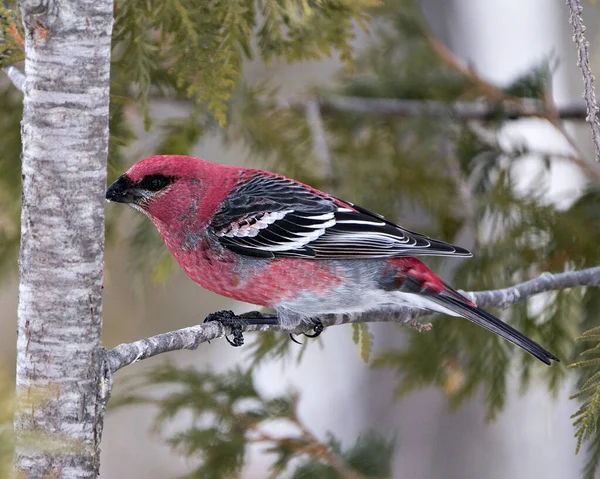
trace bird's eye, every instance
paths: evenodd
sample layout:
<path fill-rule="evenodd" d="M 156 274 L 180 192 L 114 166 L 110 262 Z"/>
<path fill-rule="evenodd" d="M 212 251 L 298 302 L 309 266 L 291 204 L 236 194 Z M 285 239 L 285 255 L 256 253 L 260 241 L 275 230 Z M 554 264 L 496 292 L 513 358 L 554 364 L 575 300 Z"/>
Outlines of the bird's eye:
<path fill-rule="evenodd" d="M 140 182 L 140 187 L 146 190 L 155 192 L 162 189 L 173 182 L 174 178 L 162 175 L 150 175 L 143 178 Z"/>

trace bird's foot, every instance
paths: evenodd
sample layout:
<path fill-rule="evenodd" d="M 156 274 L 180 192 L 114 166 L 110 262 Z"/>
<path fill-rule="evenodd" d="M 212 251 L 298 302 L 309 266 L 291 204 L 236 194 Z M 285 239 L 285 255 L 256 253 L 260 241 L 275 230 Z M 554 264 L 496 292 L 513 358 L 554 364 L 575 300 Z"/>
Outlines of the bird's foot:
<path fill-rule="evenodd" d="M 303 334 L 308 337 L 311 338 L 315 338 L 319 336 L 323 331 L 324 327 L 321 321 L 317 319 L 318 320 L 313 320 L 313 332 L 312 334 L 304 333 Z"/>
<path fill-rule="evenodd" d="M 222 325 L 231 328 L 232 340 L 226 334 L 225 338 L 230 345 L 238 348 L 244 344 L 244 339 L 242 330 L 242 326 L 244 325 L 243 321 L 230 310 L 223 310 L 212 313 L 207 316 L 204 322 L 211 322 L 215 321 L 220 323 Z"/>
<path fill-rule="evenodd" d="M 235 315 L 230 309 L 209 314 L 204 322 L 216 321 L 225 326 L 231 328 L 232 339 L 226 336 L 225 337 L 229 344 L 235 347 L 243 346 L 244 342 L 243 333 L 243 327 L 251 325 L 270 325 L 277 324 L 277 316 L 271 315 L 264 315 L 256 310 L 239 315 Z"/>
<path fill-rule="evenodd" d="M 304 332 L 303 335 L 310 338 L 315 338 L 319 336 L 323 331 L 324 327 L 321 321 L 317 319 L 318 320 L 312 320 L 313 324 L 313 333 L 311 334 Z M 292 333 L 289 334 L 291 340 L 295 343 L 301 345 L 302 343 L 297 340 Z"/>

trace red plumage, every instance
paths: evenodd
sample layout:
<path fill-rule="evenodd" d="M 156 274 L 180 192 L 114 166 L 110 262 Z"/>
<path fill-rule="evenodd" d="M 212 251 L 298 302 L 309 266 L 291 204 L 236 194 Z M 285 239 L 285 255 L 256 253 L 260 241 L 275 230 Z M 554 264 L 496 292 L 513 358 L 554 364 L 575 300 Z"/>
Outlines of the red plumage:
<path fill-rule="evenodd" d="M 411 231 L 356 205 L 333 197 L 304 184 L 266 171 L 214 164 L 197 158 L 165 155 L 148 158 L 137 163 L 107 189 L 107 199 L 127 203 L 146 214 L 154 223 L 173 255 L 190 278 L 206 289 L 237 300 L 275 308 L 282 326 L 292 330 L 301 323 L 323 314 L 361 312 L 388 306 L 412 306 L 464 317 L 506 338 L 547 364 L 556 357 L 528 338 L 485 311 L 451 288 L 414 256 L 421 255 L 471 256 L 467 250 Z"/>

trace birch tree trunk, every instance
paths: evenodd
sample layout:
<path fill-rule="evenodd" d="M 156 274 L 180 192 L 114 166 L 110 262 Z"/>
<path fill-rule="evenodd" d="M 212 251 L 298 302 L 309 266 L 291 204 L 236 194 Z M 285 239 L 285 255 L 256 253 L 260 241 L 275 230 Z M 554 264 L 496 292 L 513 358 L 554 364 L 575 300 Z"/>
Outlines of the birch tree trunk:
<path fill-rule="evenodd" d="M 15 457 L 15 474 L 21 477 L 47 477 L 76 478 L 96 477 L 99 466 L 99 448 L 104 400 L 102 387 L 101 306 L 104 230 L 104 196 L 108 139 L 109 74 L 113 6 L 111 0 L 21 0 L 21 8 L 26 31 L 26 50 L 24 100 L 22 131 L 23 152 L 22 159 L 23 201 L 21 225 L 20 280 L 18 314 L 17 392 L 22 401 L 15 419 L 17 446 Z"/>

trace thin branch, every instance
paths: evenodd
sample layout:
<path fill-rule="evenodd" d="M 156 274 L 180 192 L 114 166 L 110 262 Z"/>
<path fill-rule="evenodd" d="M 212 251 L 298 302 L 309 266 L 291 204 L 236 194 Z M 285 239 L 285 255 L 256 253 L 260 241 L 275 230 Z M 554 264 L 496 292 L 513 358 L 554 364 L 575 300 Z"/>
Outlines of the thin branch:
<path fill-rule="evenodd" d="M 600 170 L 598 170 L 597 165 L 589 162 L 585 160 L 585 156 L 580 148 L 578 143 L 572 135 L 568 131 L 564 122 L 561 118 L 551 95 L 547 91 L 544 96 L 544 100 L 545 107 L 548 113 L 546 118 L 564 138 L 572 149 L 573 153 L 571 156 L 564 157 L 584 170 L 587 174 L 592 176 L 598 180 L 600 177 Z M 586 120 L 587 118 L 587 109 L 586 111 Z"/>
<path fill-rule="evenodd" d="M 9 78 L 15 87 L 22 92 L 24 91 L 25 76 L 22 72 L 13 65 L 6 66 L 2 69 L 6 74 Z"/>
<path fill-rule="evenodd" d="M 596 133 L 598 129 L 598 120 L 595 113 L 599 110 L 596 105 L 591 72 L 587 55 L 587 44 L 583 35 L 584 27 L 580 17 L 581 7 L 579 6 L 577 10 L 582 43 L 577 42 L 579 46 L 583 46 L 585 50 L 586 69 L 580 60 L 585 81 L 589 78 L 591 87 L 589 98 L 586 82 L 586 104 L 577 104 L 575 117 L 568 115 L 575 112 L 569 105 L 566 112 L 563 107 L 556 107 L 550 92 L 546 92 L 543 101 L 530 100 L 512 96 L 483 78 L 478 73 L 473 67 L 461 61 L 441 42 L 430 32 L 426 32 L 426 37 L 432 49 L 447 66 L 470 79 L 484 95 L 495 100 L 509 110 L 515 110 L 517 114 L 516 118 L 529 117 L 537 117 L 548 120 L 564 137 L 574 151 L 570 161 L 580 167 L 588 174 L 598 179 L 600 175 L 585 159 L 577 143 L 567 131 L 563 123 L 564 120 L 584 120 L 590 122 L 597 152 L 597 160 L 600 150 Z M 594 111 L 593 122 L 590 113 L 590 107 L 593 103 Z M 570 4 L 578 4 L 578 0 L 566 0 Z M 572 17 L 571 21 L 576 32 L 578 32 Z M 586 79 L 586 70 L 589 74 Z"/>
<path fill-rule="evenodd" d="M 504 120 L 508 121 L 526 118 L 537 118 L 546 119 L 548 114 L 544 102 L 533 98 L 522 98 L 517 106 L 512 98 L 507 101 L 461 101 L 447 102 L 435 100 L 424 100 L 372 97 L 347 96 L 328 93 L 321 93 L 314 97 L 320 109 L 321 114 L 347 113 L 366 114 L 395 117 L 410 117 L 426 115 L 435 118 L 452 118 L 465 121 L 471 120 L 480 121 Z M 583 121 L 587 118 L 586 104 L 582 101 L 574 101 L 556 107 L 557 116 L 562 120 Z M 276 97 L 275 107 L 281 109 L 293 108 L 298 111 L 306 111 L 306 95 L 295 95 L 288 97 L 280 96 Z M 155 104 L 175 104 L 184 107 L 190 105 L 187 100 L 170 99 L 166 100 L 160 97 L 150 97 Z"/>
<path fill-rule="evenodd" d="M 331 95 L 324 95 L 317 98 L 323 112 L 333 112 L 337 111 L 355 113 L 406 117 L 427 115 L 433 117 L 449 117 L 461 120 L 473 120 L 486 121 L 502 119 L 507 120 L 515 120 L 523 118 L 545 118 L 548 114 L 542 101 L 531 99 L 523 99 L 521 103 L 516 105 L 514 101 L 482 102 L 447 102 L 428 100 L 412 100 L 389 98 L 374 98 Z M 581 102 L 574 102 L 557 107 L 556 111 L 559 117 L 564 120 L 585 120 L 587 114 L 585 104 Z"/>
<path fill-rule="evenodd" d="M 250 442 L 255 443 L 267 443 L 276 444 L 282 448 L 287 448 L 291 444 L 298 446 L 295 448 L 298 455 L 305 454 L 311 457 L 325 462 L 339 473 L 341 478 L 350 479 L 367 479 L 363 475 L 347 467 L 342 458 L 333 452 L 330 447 L 320 441 L 300 420 L 296 411 L 296 416 L 289 419 L 294 426 L 297 427 L 301 434 L 300 438 L 294 437 L 277 437 L 261 431 L 253 431 L 254 437 Z"/>
<path fill-rule="evenodd" d="M 157 335 L 131 343 L 122 344 L 107 352 L 106 357 L 107 368 L 114 372 L 132 363 L 167 352 L 186 349 L 195 350 L 202 343 L 222 337 L 231 331 L 217 322 L 211 322 Z M 578 286 L 600 286 L 600 265 L 589 269 L 556 274 L 546 273 L 536 278 L 508 288 L 488 291 L 462 293 L 483 307 L 505 308 L 514 303 L 540 293 L 550 291 L 570 288 Z M 394 322 L 421 329 L 427 330 L 429 325 L 416 322 L 416 318 L 430 313 L 426 311 L 406 308 L 389 308 L 376 311 L 358 314 L 340 314 L 324 316 L 320 318 L 325 326 L 362 322 Z M 247 332 L 258 331 L 283 331 L 279 325 L 253 325 L 242 328 Z M 296 333 L 307 332 L 311 326 L 307 324 L 294 331 Z"/>
<path fill-rule="evenodd" d="M 567 0 L 567 4 L 570 10 L 570 22 L 573 27 L 573 40 L 577 47 L 578 63 L 582 72 L 584 87 L 584 96 L 587 108 L 587 113 L 586 120 L 590 125 L 592 133 L 592 137 L 596 150 L 596 160 L 600 162 L 600 122 L 598 118 L 598 113 L 599 109 L 597 105 L 595 95 L 594 76 L 591 69 L 588 50 L 589 44 L 584 35 L 585 27 L 581 14 L 583 9 L 578 0 Z"/>
<path fill-rule="evenodd" d="M 461 292 L 466 296 L 477 303 L 480 307 L 494 307 L 503 309 L 519 301 L 544 292 L 566 289 L 579 286 L 600 286 L 600 266 L 596 266 L 588 269 L 567 272 L 555 274 L 546 272 L 535 278 L 508 288 L 487 291 L 475 292 Z"/>
<path fill-rule="evenodd" d="M 389 116 L 409 117 L 424 115 L 441 118 L 445 117 L 458 119 L 464 121 L 472 120 L 485 121 L 496 119 L 515 120 L 523 118 L 540 118 L 549 121 L 565 138 L 575 154 L 561 156 L 571 162 L 583 170 L 588 176 L 596 181 L 600 181 L 600 170 L 595 163 L 586 161 L 576 142 L 567 132 L 562 121 L 567 120 L 584 120 L 587 115 L 586 105 L 582 102 L 572 103 L 557 107 L 550 101 L 546 102 L 532 99 L 524 99 L 519 105 L 511 100 L 494 104 L 487 102 L 462 102 L 446 103 L 438 101 L 410 100 L 387 98 L 369 98 L 328 95 L 318 97 L 318 103 L 323 112 L 343 112 Z M 299 106 L 303 103 L 289 103 L 285 106 Z"/>

